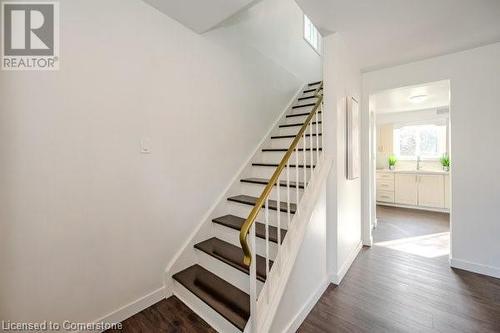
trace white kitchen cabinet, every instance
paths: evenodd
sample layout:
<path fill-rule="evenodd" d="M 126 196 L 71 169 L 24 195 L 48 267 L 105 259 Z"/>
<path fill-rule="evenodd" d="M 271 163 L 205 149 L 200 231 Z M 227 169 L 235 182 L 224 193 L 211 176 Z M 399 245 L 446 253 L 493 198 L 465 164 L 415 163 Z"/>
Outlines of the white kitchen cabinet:
<path fill-rule="evenodd" d="M 391 124 L 385 124 L 387 125 L 383 125 L 379 126 L 378 131 L 378 137 L 377 141 L 378 147 L 378 152 L 382 152 L 390 154 L 392 154 L 393 150 L 393 125 Z"/>
<path fill-rule="evenodd" d="M 377 176 L 376 199 L 379 202 L 394 204 L 394 174 L 390 173 L 377 172 Z"/>
<path fill-rule="evenodd" d="M 417 175 L 413 174 L 395 174 L 395 204 L 410 205 L 414 206 L 418 205 L 418 192 Z"/>
<path fill-rule="evenodd" d="M 394 206 L 411 207 L 419 209 L 423 209 L 443 211 L 448 211 L 450 208 L 450 177 L 448 174 L 436 172 L 437 173 L 421 172 L 417 171 L 413 172 L 379 170 L 376 175 L 376 199 L 378 204 Z"/>
<path fill-rule="evenodd" d="M 444 175 L 417 175 L 418 183 L 418 205 L 421 206 L 433 208 L 444 208 L 445 206 Z"/>
<path fill-rule="evenodd" d="M 394 196 L 394 191 L 391 191 L 377 190 L 376 195 L 376 200 L 379 202 L 389 203 L 393 204 L 395 199 Z"/>

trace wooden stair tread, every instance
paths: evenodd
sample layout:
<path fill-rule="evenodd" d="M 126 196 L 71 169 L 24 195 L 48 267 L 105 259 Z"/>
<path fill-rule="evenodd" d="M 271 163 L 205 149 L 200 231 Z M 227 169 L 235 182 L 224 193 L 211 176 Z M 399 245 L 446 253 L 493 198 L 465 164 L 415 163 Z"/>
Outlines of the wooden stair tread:
<path fill-rule="evenodd" d="M 288 150 L 288 148 L 265 148 L 261 150 L 264 152 L 287 152 Z M 303 148 L 301 148 L 297 150 L 300 151 L 304 151 Z M 310 148 L 306 148 L 306 151 L 310 151 L 311 150 Z M 313 151 L 317 151 L 318 150 L 317 148 L 313 148 Z M 322 151 L 322 149 L 320 146 L 319 151 Z"/>
<path fill-rule="evenodd" d="M 309 82 L 308 86 L 312 86 L 320 84 L 322 81 L 318 81 L 310 83 Z"/>
<path fill-rule="evenodd" d="M 218 259 L 234 268 L 243 272 L 249 275 L 249 268 L 243 262 L 244 253 L 241 248 L 221 240 L 214 237 L 199 243 L 194 246 L 196 249 L 200 250 L 213 257 Z M 257 279 L 262 282 L 265 282 L 266 278 L 266 261 L 264 257 L 257 255 L 257 264 L 256 268 L 257 274 Z M 270 268 L 272 265 L 272 261 L 270 261 Z"/>
<path fill-rule="evenodd" d="M 241 179 L 241 182 L 248 183 L 259 184 L 263 185 L 267 185 L 269 181 L 269 179 L 261 178 L 244 178 L 246 179 Z M 286 180 L 281 180 L 279 185 L 285 188 L 286 188 L 287 184 Z M 294 181 L 290 181 L 290 188 L 296 188 L 296 182 Z M 299 188 L 304 188 L 304 186 L 303 182 L 299 182 Z"/>
<path fill-rule="evenodd" d="M 286 115 L 286 118 L 295 117 L 303 116 L 307 116 L 311 113 L 309 112 L 305 112 L 307 113 L 302 113 L 294 114 Z M 322 113 L 322 111 L 318 111 L 317 113 Z"/>
<path fill-rule="evenodd" d="M 245 195 L 236 195 L 238 196 L 229 197 L 228 200 L 230 201 L 248 205 L 253 206 L 255 206 L 256 202 L 257 202 L 258 198 L 256 197 Z M 269 209 L 273 210 L 277 210 L 277 204 L 276 200 L 269 200 Z M 280 203 L 279 207 L 281 212 L 287 212 L 287 203 L 285 202 L 280 202 Z M 296 204 L 292 203 L 290 205 L 290 213 L 294 214 L 296 211 Z M 264 204 L 263 207 L 264 209 Z"/>
<path fill-rule="evenodd" d="M 250 299 L 249 295 L 199 265 L 196 264 L 172 276 L 174 279 L 199 298 L 214 310 L 240 330 L 243 331 L 250 316 Z"/>
<path fill-rule="evenodd" d="M 304 93 L 308 93 L 316 91 L 316 89 L 307 89 L 302 92 Z"/>
<path fill-rule="evenodd" d="M 230 214 L 220 217 L 216 218 L 212 220 L 213 222 L 230 228 L 236 230 L 240 230 L 246 219 L 236 216 Z M 260 238 L 265 239 L 265 224 L 259 222 L 255 222 L 256 230 L 256 236 Z M 269 226 L 269 240 L 277 244 L 277 228 L 273 226 Z M 285 229 L 281 229 L 281 238 L 283 242 L 287 231 Z"/>
<path fill-rule="evenodd" d="M 252 166 L 256 166 L 271 167 L 277 167 L 280 165 L 277 163 L 252 163 Z M 294 164 L 290 164 L 289 167 L 294 168 L 297 166 Z M 298 165 L 299 168 L 304 168 L 304 165 Z M 306 168 L 311 168 L 311 165 L 305 165 Z M 314 169 L 314 166 L 313 167 Z"/>
<path fill-rule="evenodd" d="M 305 124 L 303 123 L 295 123 L 291 124 L 287 124 L 279 125 L 279 128 L 294 127 L 299 127 L 299 126 L 301 127 Z M 319 121 L 318 122 L 314 122 L 310 123 L 313 125 L 320 124 L 323 122 Z"/>
<path fill-rule="evenodd" d="M 290 138 L 294 138 L 297 136 L 295 135 L 280 135 L 276 136 L 271 136 L 271 139 L 277 139 Z M 310 137 L 311 136 L 310 134 L 306 134 L 306 137 Z M 313 137 L 317 136 L 317 134 L 315 134 L 316 133 L 312 134 Z M 322 136 L 322 133 L 319 133 L 318 135 L 321 136 Z"/>

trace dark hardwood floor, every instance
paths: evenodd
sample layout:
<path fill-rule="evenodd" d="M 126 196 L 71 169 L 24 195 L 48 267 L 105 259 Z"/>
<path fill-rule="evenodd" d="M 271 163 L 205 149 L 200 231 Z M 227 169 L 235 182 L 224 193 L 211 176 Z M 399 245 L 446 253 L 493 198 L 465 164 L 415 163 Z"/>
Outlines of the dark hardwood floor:
<path fill-rule="evenodd" d="M 454 332 L 500 332 L 500 280 L 450 268 L 447 254 L 442 255 L 449 228 L 448 214 L 426 212 L 378 206 L 378 226 L 374 233 L 374 247 L 364 248 L 355 261 L 340 286 L 330 285 L 297 332 Z"/>
<path fill-rule="evenodd" d="M 367 332 L 371 333 L 386 332 L 500 332 L 500 280 L 449 268 L 448 255 L 444 254 L 449 228 L 449 214 L 427 212 L 385 207 L 378 207 L 378 226 L 374 233 L 374 246 L 362 250 L 339 287 L 330 285 L 297 332 Z M 108 332 L 215 332 L 211 327 L 175 297 L 170 297 L 124 321 L 122 329 Z"/>
<path fill-rule="evenodd" d="M 203 332 L 216 333 L 205 321 L 198 316 L 175 296 L 171 297 L 161 301 L 122 322 L 122 329 L 109 330 L 105 332 L 112 333 L 120 332 L 135 333 L 160 332 L 192 333 L 195 332 L 205 333 Z"/>

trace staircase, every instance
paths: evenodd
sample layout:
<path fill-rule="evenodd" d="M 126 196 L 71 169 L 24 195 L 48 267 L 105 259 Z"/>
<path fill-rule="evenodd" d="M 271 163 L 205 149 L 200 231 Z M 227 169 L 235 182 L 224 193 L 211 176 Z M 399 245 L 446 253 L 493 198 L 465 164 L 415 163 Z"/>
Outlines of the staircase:
<path fill-rule="evenodd" d="M 322 90 L 322 82 L 315 82 L 306 85 L 295 103 L 285 112 L 268 138 L 227 194 L 224 200 L 215 208 L 210 217 L 201 227 L 172 267 L 167 272 L 172 278 L 172 289 L 174 294 L 182 300 L 217 330 L 225 332 L 257 332 L 257 307 L 269 276 L 273 273 L 282 248 L 287 242 L 287 231 L 294 222 L 294 218 L 300 209 L 300 202 L 314 175 L 314 170 L 322 155 L 322 116 L 321 112 Z M 271 297 L 267 290 L 272 287 L 266 287 L 266 301 Z M 276 182 L 269 183 L 276 173 L 278 177 Z M 284 264 L 281 260 L 278 269 L 283 270 Z M 287 160 L 283 160 L 289 150 L 291 154 Z M 255 210 L 255 219 L 251 219 L 250 214 Z M 245 245 L 252 251 L 245 253 Z M 253 324 L 247 325 L 251 316 Z M 262 192 L 269 188 L 267 195 Z M 302 129 L 302 136 L 297 136 Z"/>

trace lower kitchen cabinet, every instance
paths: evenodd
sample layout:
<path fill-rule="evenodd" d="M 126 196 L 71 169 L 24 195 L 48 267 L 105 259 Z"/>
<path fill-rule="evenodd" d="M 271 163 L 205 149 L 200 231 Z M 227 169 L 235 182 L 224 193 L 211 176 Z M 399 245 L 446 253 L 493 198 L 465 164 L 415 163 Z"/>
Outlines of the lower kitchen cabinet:
<path fill-rule="evenodd" d="M 444 175 L 417 175 L 418 189 L 418 205 L 421 206 L 433 208 L 445 208 L 445 196 Z"/>
<path fill-rule="evenodd" d="M 418 196 L 417 175 L 413 174 L 395 174 L 395 203 L 405 205 L 418 205 Z"/>
<path fill-rule="evenodd" d="M 381 171 L 377 173 L 377 202 L 380 204 L 398 205 L 426 209 L 424 208 L 443 210 L 450 208 L 450 195 L 449 174 L 444 174 L 412 173 L 393 171 L 395 172 Z"/>

